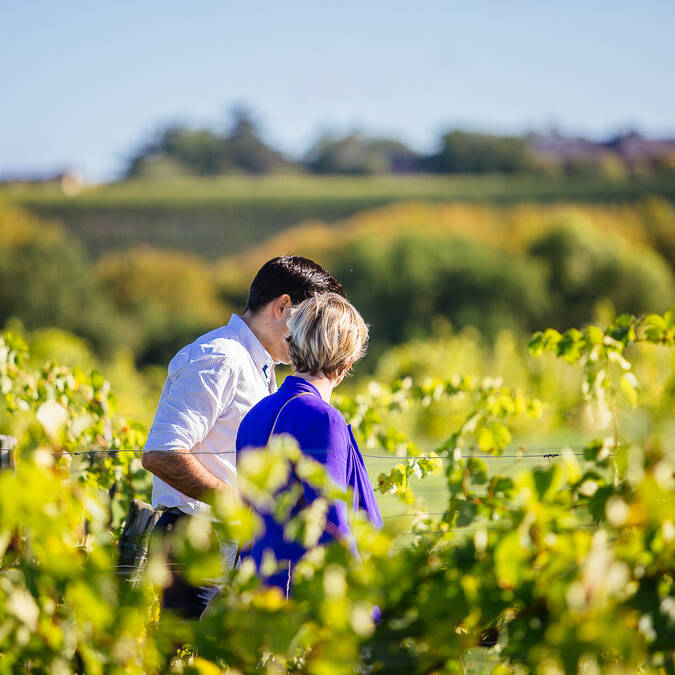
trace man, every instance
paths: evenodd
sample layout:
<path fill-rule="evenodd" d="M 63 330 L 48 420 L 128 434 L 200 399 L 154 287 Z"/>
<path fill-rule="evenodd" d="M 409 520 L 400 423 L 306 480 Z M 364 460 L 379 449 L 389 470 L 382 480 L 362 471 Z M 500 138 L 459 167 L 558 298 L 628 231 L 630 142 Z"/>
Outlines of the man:
<path fill-rule="evenodd" d="M 210 490 L 235 489 L 235 444 L 238 427 L 245 414 L 261 399 L 276 390 L 274 367 L 276 363 L 289 363 L 286 340 L 288 309 L 317 293 L 329 291 L 344 294 L 341 285 L 319 265 L 308 259 L 296 256 L 286 256 L 271 259 L 259 270 L 251 286 L 246 310 L 242 316 L 233 314 L 228 324 L 202 336 L 178 352 L 171 361 L 154 420 L 144 449 L 143 467 L 154 474 L 152 500 L 153 506 L 164 511 L 155 529 L 170 531 L 178 520 L 209 508 L 201 499 Z M 209 588 L 192 588 L 179 574 L 174 574 L 171 585 L 165 590 L 164 605 L 188 618 L 199 618 L 210 597 Z M 226 553 L 234 559 L 235 549 L 233 545 Z"/>

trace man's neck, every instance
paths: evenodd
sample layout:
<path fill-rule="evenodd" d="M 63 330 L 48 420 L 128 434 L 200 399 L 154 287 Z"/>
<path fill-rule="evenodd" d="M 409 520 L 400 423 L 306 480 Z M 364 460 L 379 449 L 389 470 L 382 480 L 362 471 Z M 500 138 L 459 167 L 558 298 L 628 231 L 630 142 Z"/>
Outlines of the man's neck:
<path fill-rule="evenodd" d="M 262 345 L 268 353 L 272 354 L 271 343 L 269 336 L 269 330 L 266 324 L 265 317 L 260 314 L 254 313 L 247 309 L 241 317 L 244 322 Z"/>

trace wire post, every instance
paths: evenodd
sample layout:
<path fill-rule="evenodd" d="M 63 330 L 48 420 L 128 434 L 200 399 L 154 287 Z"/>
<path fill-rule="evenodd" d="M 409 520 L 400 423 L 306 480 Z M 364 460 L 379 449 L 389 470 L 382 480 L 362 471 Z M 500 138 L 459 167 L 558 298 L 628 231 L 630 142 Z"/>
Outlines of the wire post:
<path fill-rule="evenodd" d="M 161 516 L 161 512 L 150 505 L 134 498 L 131 503 L 123 531 L 118 543 L 119 555 L 118 565 L 122 575 L 132 582 L 136 582 L 140 578 L 147 559 L 148 545 L 148 540 L 152 530 Z"/>
<path fill-rule="evenodd" d="M 12 469 L 15 467 L 13 451 L 17 441 L 16 437 L 5 435 L 0 435 L 0 471 Z"/>

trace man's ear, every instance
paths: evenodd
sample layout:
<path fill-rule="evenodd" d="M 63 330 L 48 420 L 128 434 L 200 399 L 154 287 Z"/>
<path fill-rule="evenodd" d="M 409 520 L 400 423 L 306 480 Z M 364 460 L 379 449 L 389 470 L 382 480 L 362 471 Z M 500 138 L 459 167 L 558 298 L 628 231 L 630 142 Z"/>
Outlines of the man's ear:
<path fill-rule="evenodd" d="M 275 320 L 276 319 L 284 318 L 288 310 L 292 305 L 292 301 L 289 294 L 283 294 L 274 301 L 273 310 Z"/>

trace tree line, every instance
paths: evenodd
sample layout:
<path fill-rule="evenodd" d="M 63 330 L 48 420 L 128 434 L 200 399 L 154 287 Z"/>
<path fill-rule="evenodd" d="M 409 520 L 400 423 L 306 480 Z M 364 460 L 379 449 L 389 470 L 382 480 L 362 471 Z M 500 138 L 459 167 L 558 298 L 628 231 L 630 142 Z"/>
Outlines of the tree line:
<path fill-rule="evenodd" d="M 546 134 L 500 135 L 455 129 L 446 131 L 439 137 L 436 150 L 427 154 L 414 150 L 400 139 L 372 136 L 359 131 L 343 134 L 323 133 L 300 158 L 290 157 L 264 140 L 259 124 L 248 109 L 240 107 L 233 110 L 231 122 L 223 129 L 198 128 L 182 124 L 171 124 L 160 129 L 134 152 L 128 162 L 124 173 L 126 178 L 143 177 L 163 178 L 180 175 L 213 176 L 233 173 L 256 174 L 306 172 L 316 174 L 345 174 L 352 175 L 428 173 L 452 174 L 461 173 L 524 173 L 545 171 L 554 174 L 596 174 L 618 178 L 630 172 L 673 170 L 675 166 L 675 140 L 652 141 L 634 132 L 615 136 L 600 142 L 563 136 L 555 132 Z"/>

